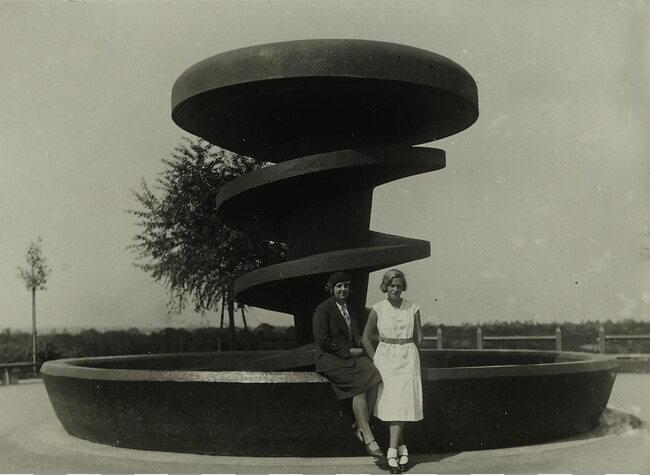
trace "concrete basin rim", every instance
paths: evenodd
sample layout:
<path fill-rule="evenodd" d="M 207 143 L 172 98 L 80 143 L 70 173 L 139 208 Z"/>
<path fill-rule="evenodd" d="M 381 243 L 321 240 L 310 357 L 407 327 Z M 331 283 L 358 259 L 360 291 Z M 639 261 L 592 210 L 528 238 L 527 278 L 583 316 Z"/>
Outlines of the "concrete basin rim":
<path fill-rule="evenodd" d="M 169 370 L 121 369 L 86 366 L 88 363 L 111 360 L 120 361 L 138 359 L 138 357 L 153 357 L 162 355 L 136 355 L 128 356 L 64 359 L 45 362 L 40 372 L 46 376 L 117 381 L 182 382 L 196 382 L 254 384 L 326 383 L 327 379 L 312 371 L 207 370 Z M 423 381 L 461 379 L 474 378 L 479 379 L 486 378 L 552 375 L 616 370 L 617 364 L 615 356 L 585 354 L 581 353 L 526 350 L 455 350 L 459 351 L 471 351 L 533 354 L 537 353 L 563 355 L 572 358 L 568 361 L 530 364 L 516 364 L 427 368 L 422 368 Z M 421 350 L 425 351 L 446 351 L 444 350 Z M 163 355 L 169 357 L 173 354 Z"/>

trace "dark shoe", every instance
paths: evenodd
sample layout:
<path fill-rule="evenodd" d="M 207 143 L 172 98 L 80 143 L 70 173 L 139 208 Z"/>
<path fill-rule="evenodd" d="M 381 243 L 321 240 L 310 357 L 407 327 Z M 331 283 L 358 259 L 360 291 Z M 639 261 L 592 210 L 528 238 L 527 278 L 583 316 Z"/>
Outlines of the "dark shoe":
<path fill-rule="evenodd" d="M 365 438 L 363 433 L 360 428 L 356 433 L 357 438 L 363 443 L 367 453 L 372 456 L 377 458 L 385 456 L 384 455 L 380 448 L 374 449 L 370 449 L 370 445 L 377 442 L 374 439 L 366 443 Z"/>
<path fill-rule="evenodd" d="M 365 447 L 368 454 L 374 457 L 379 458 L 383 457 L 385 455 L 384 454 L 379 447 L 376 449 L 372 449 L 371 450 L 370 445 L 374 443 L 376 444 L 376 440 L 373 440 L 366 444 L 365 443 Z"/>

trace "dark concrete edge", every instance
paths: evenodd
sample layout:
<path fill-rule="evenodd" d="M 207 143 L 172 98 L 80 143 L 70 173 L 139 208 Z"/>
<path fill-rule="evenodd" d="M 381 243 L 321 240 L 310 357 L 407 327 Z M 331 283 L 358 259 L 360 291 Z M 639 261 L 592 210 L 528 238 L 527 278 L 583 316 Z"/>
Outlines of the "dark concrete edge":
<path fill-rule="evenodd" d="M 649 361 L 650 363 L 650 354 L 642 353 L 635 353 L 625 354 L 615 353 L 611 353 L 607 355 L 610 356 L 614 356 L 618 359 L 621 360 L 625 360 L 632 359 L 630 360 Z"/>
<path fill-rule="evenodd" d="M 619 372 L 624 373 L 650 373 L 650 354 L 610 354 L 617 358 L 618 368 Z"/>
<path fill-rule="evenodd" d="M 421 146 L 408 146 L 401 144 L 394 144 L 383 147 L 376 147 L 361 149 L 349 149 L 318 154 L 285 161 L 275 165 L 255 170 L 233 180 L 223 186 L 217 194 L 217 209 L 237 195 L 258 187 L 279 182 L 291 182 L 311 174 L 352 167 L 361 167 L 417 163 L 435 166 L 437 170 L 444 168 L 446 164 L 445 150 Z M 399 159 L 390 159 L 397 155 Z M 394 181 L 403 177 L 390 179 Z"/>
<path fill-rule="evenodd" d="M 137 355 L 96 358 L 77 358 L 49 361 L 43 364 L 40 372 L 46 376 L 121 381 L 195 382 L 212 382 L 246 384 L 275 383 L 325 383 L 326 379 L 314 372 L 308 371 L 254 371 L 166 370 L 109 369 L 86 366 L 96 361 L 118 361 L 126 359 L 141 358 L 169 357 L 174 355 Z M 510 353 L 551 354 L 557 355 L 556 362 L 525 365 L 508 365 L 441 368 L 424 368 L 422 372 L 423 380 L 438 380 L 530 376 L 592 372 L 616 369 L 618 365 L 617 358 L 612 355 L 589 354 L 585 353 L 526 350 L 420 350 L 424 352 L 431 351 L 464 352 L 471 351 Z M 564 358 L 569 361 L 557 361 Z"/>
<path fill-rule="evenodd" d="M 530 350 L 443 350 L 450 352 L 476 351 L 485 352 L 520 353 L 550 355 L 556 355 L 556 361 L 549 363 L 514 365 L 474 366 L 447 368 L 429 368 L 422 371 L 427 380 L 437 380 L 479 378 L 534 376 L 591 372 L 617 369 L 618 363 L 614 356 L 589 353 Z M 440 351 L 438 350 L 421 350 L 425 351 Z"/>
<path fill-rule="evenodd" d="M 321 383 L 328 382 L 325 378 L 313 372 L 283 372 L 251 371 L 201 371 L 171 370 L 173 371 L 94 368 L 76 364 L 75 359 L 46 362 L 40 372 L 46 376 L 119 381 L 145 381 L 168 382 L 197 382 L 249 384 L 270 383 Z"/>
<path fill-rule="evenodd" d="M 255 270 L 241 276 L 235 282 L 235 293 L 238 294 L 256 285 L 295 278 L 330 273 L 334 270 L 344 268 L 348 270 L 369 269 L 379 269 L 387 267 L 390 262 L 405 262 L 425 258 L 430 255 L 430 242 L 423 240 L 393 235 L 372 231 L 368 231 L 368 242 L 364 242 L 362 247 L 351 248 L 315 254 Z M 363 264 L 352 265 L 350 256 L 357 256 L 361 254 L 368 254 Z M 389 250 L 393 253 L 414 252 L 415 255 L 385 257 Z M 374 244 L 371 239 L 381 239 L 387 242 L 381 244 Z M 424 248 L 424 252 L 418 252 L 419 248 Z M 364 259 L 356 259 L 357 262 Z"/>
<path fill-rule="evenodd" d="M 173 85 L 171 97 L 172 115 L 182 103 L 195 96 L 215 89 L 248 83 L 281 79 L 309 77 L 346 77 L 364 79 L 379 79 L 418 84 L 451 92 L 464 99 L 477 109 L 478 95 L 475 80 L 466 69 L 451 59 L 434 52 L 408 45 L 382 41 L 361 39 L 324 38 L 286 41 L 254 45 L 222 52 L 194 64 L 181 73 Z M 311 56 L 320 57 L 321 61 L 295 61 L 295 57 L 302 58 Z M 432 75 L 432 68 L 438 74 Z M 341 59 L 346 54 L 347 61 Z"/>
<path fill-rule="evenodd" d="M 423 372 L 426 376 L 426 380 L 440 380 L 478 378 L 486 378 L 553 375 L 592 372 L 615 369 L 618 366 L 616 362 L 597 362 L 581 361 L 577 362 L 548 363 L 529 365 L 510 365 L 483 367 L 472 367 L 428 369 Z"/>

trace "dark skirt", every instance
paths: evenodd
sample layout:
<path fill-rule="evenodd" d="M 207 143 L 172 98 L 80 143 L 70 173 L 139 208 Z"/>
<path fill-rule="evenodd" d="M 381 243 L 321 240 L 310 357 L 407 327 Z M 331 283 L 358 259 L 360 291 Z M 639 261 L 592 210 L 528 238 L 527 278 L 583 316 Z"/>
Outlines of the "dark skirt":
<path fill-rule="evenodd" d="M 382 381 L 380 373 L 368 357 L 363 356 L 355 359 L 355 366 L 339 368 L 321 372 L 319 373 L 329 380 L 331 384 L 337 399 L 340 400 L 348 399 L 365 392 L 372 387 Z"/>

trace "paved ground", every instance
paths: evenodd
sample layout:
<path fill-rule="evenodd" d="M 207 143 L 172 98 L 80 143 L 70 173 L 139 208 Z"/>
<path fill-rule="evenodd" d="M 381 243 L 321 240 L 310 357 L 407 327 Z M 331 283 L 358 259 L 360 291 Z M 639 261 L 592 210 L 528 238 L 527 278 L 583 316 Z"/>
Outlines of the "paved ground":
<path fill-rule="evenodd" d="M 122 449 L 89 442 L 69 436 L 58 422 L 51 407 L 41 380 L 23 381 L 18 385 L 0 387 L 0 473 L 155 473 L 160 474 L 189 473 L 347 473 L 386 473 L 384 465 L 378 465 L 369 457 L 321 458 L 267 458 L 209 456 Z M 471 473 L 478 474 L 569 473 L 598 474 L 603 473 L 650 474 L 650 374 L 619 374 L 601 427 L 585 436 L 540 445 L 494 450 L 440 454 L 412 457 L 413 465 L 409 473 Z M 643 424 L 632 429 L 633 422 L 641 420 Z"/>

